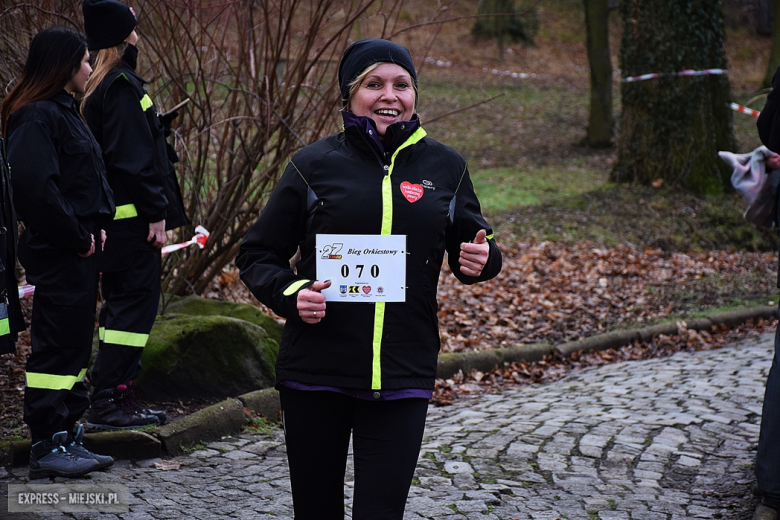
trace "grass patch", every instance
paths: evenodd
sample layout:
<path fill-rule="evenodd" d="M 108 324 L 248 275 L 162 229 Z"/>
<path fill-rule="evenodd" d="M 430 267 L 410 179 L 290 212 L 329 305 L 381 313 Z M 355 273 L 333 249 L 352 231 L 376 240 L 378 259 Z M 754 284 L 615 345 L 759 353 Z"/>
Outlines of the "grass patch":
<path fill-rule="evenodd" d="M 204 443 L 201 442 L 191 445 L 180 444 L 179 447 L 182 453 L 187 454 L 197 451 L 207 449 L 207 445 Z"/>
<path fill-rule="evenodd" d="M 584 167 L 578 168 L 572 165 L 565 169 L 549 166 L 524 169 L 503 168 L 480 170 L 472 173 L 472 181 L 485 213 L 507 210 L 515 207 L 533 205 L 563 197 L 572 197 L 592 190 L 604 184 L 606 177 L 606 173 Z"/>
<path fill-rule="evenodd" d="M 253 416 L 252 419 L 249 419 L 245 429 L 249 432 L 257 434 L 270 435 L 278 431 L 280 427 L 280 423 L 270 421 L 262 416 Z"/>
<path fill-rule="evenodd" d="M 695 252 L 713 250 L 773 251 L 777 249 L 777 230 L 757 230 L 743 219 L 744 203 L 734 196 L 728 195 L 699 198 L 681 191 L 659 190 L 640 186 L 626 185 L 612 186 L 604 185 L 602 189 L 587 192 L 574 196 L 557 198 L 535 205 L 494 212 L 489 215 L 491 224 L 499 236 L 506 235 L 541 241 L 573 241 L 586 240 L 610 246 L 620 243 L 630 243 L 640 247 L 655 248 L 667 251 Z"/>

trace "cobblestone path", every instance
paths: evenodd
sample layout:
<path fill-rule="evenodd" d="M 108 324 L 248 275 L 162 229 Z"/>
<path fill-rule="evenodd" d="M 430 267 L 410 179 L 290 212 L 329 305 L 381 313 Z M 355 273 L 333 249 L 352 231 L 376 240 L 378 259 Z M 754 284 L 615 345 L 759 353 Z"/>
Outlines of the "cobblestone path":
<path fill-rule="evenodd" d="M 499 519 L 672 520 L 692 517 L 750 519 L 754 501 L 750 495 L 764 384 L 773 352 L 773 337 L 766 335 L 718 350 L 677 354 L 672 357 L 598 367 L 574 374 L 556 383 L 519 388 L 496 395 L 480 395 L 448 407 L 430 408 L 425 440 L 407 507 L 406 519 L 489 520 Z M 277 431 L 269 435 L 245 434 L 225 439 L 173 460 L 180 468 L 164 472 L 153 465 L 162 461 L 118 462 L 109 471 L 92 474 L 92 482 L 110 481 L 128 484 L 132 495 L 130 514 L 40 514 L 44 519 L 85 518 L 147 520 L 178 518 L 217 519 L 292 519 L 292 505 L 282 433 Z M 0 482 L 26 482 L 26 469 L 15 469 L 14 474 L 0 475 Z M 351 465 L 347 476 L 346 497 L 352 494 Z"/>

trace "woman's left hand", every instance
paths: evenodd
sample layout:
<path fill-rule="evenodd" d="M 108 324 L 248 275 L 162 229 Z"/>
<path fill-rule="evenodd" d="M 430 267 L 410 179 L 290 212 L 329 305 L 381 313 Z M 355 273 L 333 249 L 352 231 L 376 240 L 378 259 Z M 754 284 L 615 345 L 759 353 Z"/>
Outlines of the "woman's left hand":
<path fill-rule="evenodd" d="M 473 277 L 478 277 L 481 273 L 486 264 L 488 259 L 490 246 L 486 238 L 486 230 L 483 229 L 478 232 L 472 243 L 461 243 L 461 250 L 459 260 L 461 273 Z"/>

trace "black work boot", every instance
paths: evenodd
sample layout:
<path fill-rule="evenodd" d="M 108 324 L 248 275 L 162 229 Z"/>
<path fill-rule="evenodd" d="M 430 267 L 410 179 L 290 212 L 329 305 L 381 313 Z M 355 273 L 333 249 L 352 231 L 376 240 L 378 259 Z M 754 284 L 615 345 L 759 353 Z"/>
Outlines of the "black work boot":
<path fill-rule="evenodd" d="M 68 436 L 68 441 L 65 447 L 67 452 L 72 454 L 80 458 L 93 459 L 97 461 L 99 465 L 98 469 L 104 469 L 109 467 L 114 464 L 114 460 L 111 456 L 105 455 L 95 454 L 84 447 L 82 443 L 84 435 L 84 427 L 82 424 L 78 424 L 74 433 Z"/>
<path fill-rule="evenodd" d="M 81 458 L 67 451 L 65 445 L 68 441 L 68 432 L 63 431 L 54 434 L 52 438 L 35 443 L 31 448 L 30 452 L 29 475 L 30 480 L 48 477 L 79 477 L 99 468 L 99 463 L 94 459 Z"/>
<path fill-rule="evenodd" d="M 136 388 L 133 384 L 133 381 L 129 381 L 127 385 L 127 395 L 125 398 L 137 412 L 146 415 L 152 415 L 158 418 L 160 425 L 165 424 L 167 419 L 167 415 L 165 411 L 146 408 L 141 405 Z"/>
<path fill-rule="evenodd" d="M 94 431 L 106 431 L 142 428 L 146 426 L 159 424 L 157 416 L 143 414 L 136 410 L 131 400 L 126 399 L 128 393 L 126 385 L 119 385 L 114 389 L 106 389 L 93 396 L 91 409 L 87 421 L 87 429 Z"/>

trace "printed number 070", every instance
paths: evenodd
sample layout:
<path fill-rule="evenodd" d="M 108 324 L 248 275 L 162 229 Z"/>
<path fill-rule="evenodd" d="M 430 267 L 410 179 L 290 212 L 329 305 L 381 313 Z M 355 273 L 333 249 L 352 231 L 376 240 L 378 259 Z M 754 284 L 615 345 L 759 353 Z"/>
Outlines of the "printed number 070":
<path fill-rule="evenodd" d="M 380 270 L 378 265 L 375 264 L 370 267 L 370 273 L 373 278 L 377 278 L 379 276 Z M 350 270 L 348 265 L 344 264 L 341 268 L 341 276 L 346 279 L 349 275 Z M 364 265 L 356 265 L 355 267 L 358 271 L 358 278 L 362 278 L 363 271 L 365 267 Z"/>

